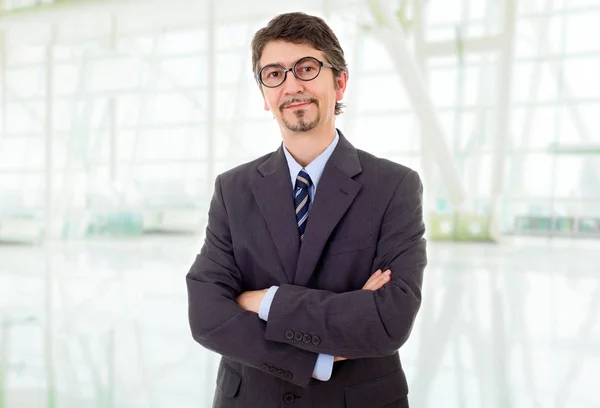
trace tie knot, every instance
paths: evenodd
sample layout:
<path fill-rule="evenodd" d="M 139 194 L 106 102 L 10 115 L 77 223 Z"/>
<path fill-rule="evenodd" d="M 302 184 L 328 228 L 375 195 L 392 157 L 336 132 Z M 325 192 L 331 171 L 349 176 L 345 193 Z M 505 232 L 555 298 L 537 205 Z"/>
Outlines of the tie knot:
<path fill-rule="evenodd" d="M 312 182 L 309 175 L 303 170 L 301 170 L 298 175 L 297 178 L 296 183 L 296 187 L 308 189 L 312 184 Z"/>

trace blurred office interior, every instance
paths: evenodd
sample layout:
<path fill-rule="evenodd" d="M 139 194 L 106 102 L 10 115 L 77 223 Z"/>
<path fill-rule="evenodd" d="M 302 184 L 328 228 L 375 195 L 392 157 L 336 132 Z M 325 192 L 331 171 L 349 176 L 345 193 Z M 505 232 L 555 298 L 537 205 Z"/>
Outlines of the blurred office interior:
<path fill-rule="evenodd" d="M 335 123 L 355 146 L 418 170 L 424 182 L 429 264 L 425 275 L 423 303 L 410 339 L 399 351 L 409 380 L 411 406 L 419 408 L 591 408 L 600 406 L 600 201 L 600 0 L 306 0 L 299 2 L 264 0 L 0 0 L 0 408 L 194 408 L 211 406 L 218 357 L 193 341 L 188 326 L 185 275 L 201 247 L 216 175 L 278 148 L 282 138 L 270 113 L 264 111 L 261 94 L 252 76 L 250 42 L 254 33 L 280 12 L 301 11 L 325 18 L 340 39 L 351 71 L 344 112 Z"/>

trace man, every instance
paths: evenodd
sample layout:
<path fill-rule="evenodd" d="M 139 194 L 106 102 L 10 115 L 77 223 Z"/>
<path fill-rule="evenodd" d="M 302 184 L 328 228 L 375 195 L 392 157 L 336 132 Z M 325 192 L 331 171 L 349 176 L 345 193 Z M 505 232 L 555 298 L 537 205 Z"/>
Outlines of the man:
<path fill-rule="evenodd" d="M 219 367 L 213 407 L 242 408 L 300 407 L 353 408 L 407 407 L 408 388 L 397 350 L 407 340 L 421 301 L 421 287 L 426 258 L 422 209 L 422 186 L 418 175 L 408 168 L 355 149 L 334 125 L 335 116 L 343 111 L 341 103 L 348 79 L 347 66 L 338 39 L 322 19 L 301 13 L 280 14 L 255 34 L 252 44 L 254 72 L 264 99 L 264 109 L 272 112 L 281 129 L 283 144 L 278 150 L 217 176 L 204 244 L 187 276 L 190 327 L 195 341 L 223 356 Z"/>

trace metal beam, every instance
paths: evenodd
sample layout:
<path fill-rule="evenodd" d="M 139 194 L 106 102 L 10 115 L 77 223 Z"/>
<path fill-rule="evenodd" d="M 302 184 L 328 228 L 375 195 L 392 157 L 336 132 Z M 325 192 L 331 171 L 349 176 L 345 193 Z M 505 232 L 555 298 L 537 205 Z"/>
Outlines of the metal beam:
<path fill-rule="evenodd" d="M 508 148 L 508 144 L 511 128 L 512 109 L 511 105 L 512 95 L 512 79 L 515 49 L 516 15 L 518 6 L 516 0 L 508 0 L 504 2 L 503 29 L 504 44 L 498 74 L 498 105 L 496 129 L 496 134 L 493 142 L 495 154 L 493 160 L 491 187 L 491 205 L 490 234 L 494 239 L 499 240 L 501 235 L 499 224 L 500 198 L 504 188 L 505 170 Z"/>
<path fill-rule="evenodd" d="M 338 127 L 338 120 L 340 122 L 339 127 L 350 130 L 354 128 L 357 120 L 356 105 L 357 107 L 356 101 L 360 100 L 359 93 L 359 88 L 358 83 L 349 81 L 345 92 L 343 102 L 347 105 L 344 109 L 344 114 L 340 117 L 336 119 L 336 127 Z M 354 33 L 355 36 L 352 47 L 353 51 L 353 58 L 352 65 L 354 70 L 358 71 L 362 70 L 364 58 L 364 45 L 365 31 L 363 27 L 357 26 Z"/>
<path fill-rule="evenodd" d="M 424 137 L 428 138 L 427 144 L 432 150 L 433 156 L 441 171 L 441 177 L 450 200 L 458 210 L 465 200 L 466 193 L 455 165 L 454 159 L 445 140 L 444 133 L 441 122 L 425 86 L 424 81 L 414 57 L 410 51 L 405 37 L 403 29 L 397 20 L 388 2 L 381 0 L 370 0 L 369 5 L 379 27 L 372 29 L 372 33 L 381 42 L 388 51 L 396 69 L 414 108 L 414 112 L 420 121 Z"/>
<path fill-rule="evenodd" d="M 237 85 L 232 92 L 234 95 L 234 105 L 232 111 L 232 117 L 227 121 L 230 126 L 228 151 L 231 156 L 244 149 L 242 139 L 245 135 L 240 134 L 240 129 L 243 129 L 243 125 L 247 123 L 247 119 L 245 107 L 247 103 L 247 98 L 249 87 L 244 85 L 246 81 L 246 69 L 242 68 L 239 72 L 237 81 Z M 248 59 L 250 53 L 244 53 L 244 57 L 240 61 L 242 67 L 250 67 L 250 62 Z M 248 22 L 246 32 L 246 38 L 251 38 L 254 25 Z M 216 159 L 216 151 L 212 157 L 209 153 L 209 163 Z M 213 183 L 212 177 L 208 183 Z M 213 185 L 210 186 L 209 193 L 212 189 Z M 257 89 L 253 89 L 255 92 Z M 195 134 L 193 137 L 197 137 Z"/>
<path fill-rule="evenodd" d="M 212 191 L 214 184 L 214 180 L 216 176 L 215 171 L 215 144 L 214 140 L 216 136 L 216 112 L 215 108 L 216 102 L 216 33 L 217 26 L 216 21 L 216 7 L 215 0 L 208 0 L 208 12 L 207 41 L 208 51 L 206 60 L 207 66 L 207 81 L 208 89 L 206 102 L 207 120 L 207 150 L 208 154 L 207 169 L 207 191 Z"/>
<path fill-rule="evenodd" d="M 216 21 L 216 0 L 208 0 L 207 11 L 208 18 L 207 31 L 207 48 L 208 52 L 206 61 L 207 65 L 207 81 L 208 89 L 206 102 L 207 126 L 207 168 L 206 191 L 211 192 L 214 188 L 214 181 L 216 177 L 215 170 L 215 153 L 216 143 L 215 145 L 216 131 L 215 127 L 216 121 L 216 112 L 215 108 L 216 102 L 216 33 L 217 26 Z M 206 364 L 206 378 L 215 378 L 216 374 L 214 364 Z"/>
<path fill-rule="evenodd" d="M 4 29 L 0 29 L 0 86 L 1 90 L 0 95 L 0 104 L 2 112 L 2 121 L 0 130 L 0 141 L 7 133 L 7 80 L 6 69 L 7 65 L 6 60 L 7 56 L 6 47 L 6 32 Z M 0 0 L 0 6 L 2 1 Z"/>
<path fill-rule="evenodd" d="M 521 151 L 530 147 L 532 137 L 533 111 L 538 102 L 538 95 L 541 82 L 543 65 L 541 60 L 537 60 L 534 65 L 532 75 L 529 84 L 527 101 L 534 103 L 527 107 L 522 127 L 519 129 L 521 133 L 521 146 L 519 150 Z M 512 164 L 509 169 L 509 183 L 511 190 L 511 194 L 522 194 L 524 190 L 523 168 L 528 157 L 524 155 L 520 154 L 515 156 L 511 159 Z M 539 22 L 538 27 L 532 26 L 533 31 L 536 33 L 539 39 L 546 38 L 549 26 L 549 19 L 544 19 Z M 546 0 L 545 5 L 545 9 L 550 10 L 553 8 L 553 0 Z M 536 57 L 541 57 L 544 52 L 544 47 L 538 47 Z M 528 3 L 525 0 L 524 4 Z"/>
<path fill-rule="evenodd" d="M 423 183 L 430 187 L 424 190 L 423 196 L 425 211 L 436 210 L 436 195 L 438 175 L 435 171 L 435 160 L 432 153 L 433 149 L 429 145 L 430 137 L 423 134 L 428 130 L 425 126 L 421 126 L 421 134 L 423 135 L 420 139 L 421 155 L 421 166 L 422 172 L 421 176 Z M 413 0 L 413 28 L 415 57 L 415 61 L 419 70 L 422 74 L 424 79 L 424 83 L 427 83 L 426 56 L 425 48 L 426 44 L 425 39 L 426 15 L 424 12 L 424 0 Z"/>
<path fill-rule="evenodd" d="M 110 182 L 114 189 L 117 182 L 117 167 L 118 163 L 117 152 L 117 142 L 118 122 L 117 97 L 111 96 L 108 101 L 109 117 L 109 125 L 110 129 L 109 138 L 109 176 Z M 111 17 L 110 44 L 111 50 L 116 50 L 117 42 L 118 29 L 116 16 L 113 14 Z"/>
<path fill-rule="evenodd" d="M 568 78 L 563 75 L 562 70 L 557 64 L 548 63 L 550 72 L 561 87 L 561 94 L 557 101 L 559 103 L 564 103 L 572 119 L 578 134 L 583 143 L 589 143 L 594 141 L 587 125 L 579 110 L 577 105 L 571 96 L 571 93 Z M 547 33 L 541 30 L 537 30 L 532 26 L 534 33 L 538 32 L 539 55 L 554 55 L 555 51 L 551 41 L 546 38 Z M 591 165 L 597 175 L 600 176 L 600 161 L 593 161 Z M 523 1 L 525 11 L 531 11 L 533 7 L 530 1 Z M 558 53 L 557 56 L 559 61 L 564 59 L 564 49 L 562 53 Z M 563 20 L 567 17 L 562 15 Z"/>
<path fill-rule="evenodd" d="M 473 168 L 477 170 L 468 172 L 465 179 L 467 185 L 474 186 L 478 184 L 481 176 L 480 170 L 483 165 L 483 155 L 485 154 L 484 141 L 485 133 L 486 113 L 489 107 L 493 106 L 490 100 L 491 96 L 487 86 L 490 82 L 489 78 L 490 74 L 494 69 L 489 62 L 492 56 L 485 53 L 482 57 L 482 62 L 479 66 L 478 88 L 478 93 L 477 100 L 475 104 L 475 122 L 467 143 L 467 149 L 473 158 Z M 492 0 L 487 0 L 485 4 L 485 16 L 490 16 L 490 12 L 493 7 Z M 486 35 L 491 29 L 489 22 L 485 25 Z M 475 200 L 472 194 L 471 199 Z M 470 64 L 471 68 L 474 65 Z"/>
<path fill-rule="evenodd" d="M 43 323 L 44 333 L 44 346 L 45 372 L 47 385 L 46 396 L 46 408 L 56 408 L 56 385 L 55 354 L 55 342 L 56 338 L 55 334 L 54 303 L 54 281 L 52 265 L 52 249 L 48 246 L 44 248 L 44 258 L 42 264 L 44 268 L 44 297 L 43 301 L 44 313 L 44 319 Z M 52 42 L 47 48 L 52 49 Z"/>
<path fill-rule="evenodd" d="M 53 219 L 54 183 L 53 172 L 54 168 L 53 153 L 53 110 L 54 106 L 53 102 L 54 88 L 54 63 L 53 59 L 57 28 L 54 24 L 51 29 L 51 36 L 46 48 L 45 99 L 45 137 L 44 141 L 45 153 L 44 157 L 45 171 L 45 199 L 44 234 L 46 239 L 52 236 L 53 228 Z"/>

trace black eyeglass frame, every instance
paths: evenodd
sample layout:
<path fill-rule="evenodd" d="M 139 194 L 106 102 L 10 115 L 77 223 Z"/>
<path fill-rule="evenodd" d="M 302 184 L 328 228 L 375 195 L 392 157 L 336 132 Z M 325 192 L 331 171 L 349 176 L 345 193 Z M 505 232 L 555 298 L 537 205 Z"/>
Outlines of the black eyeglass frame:
<path fill-rule="evenodd" d="M 307 82 L 316 79 L 320 74 L 322 67 L 325 67 L 333 69 L 334 67 L 329 63 L 321 61 L 314 57 L 310 56 L 300 58 L 298 61 L 297 60 L 291 68 L 285 68 L 279 64 L 269 64 L 262 68 L 256 75 L 256 79 L 259 83 L 268 88 L 275 88 L 280 86 L 284 83 L 287 78 L 288 71 L 292 71 L 295 77 L 299 80 Z M 316 61 L 319 66 L 319 70 L 313 78 L 309 79 L 303 79 L 298 76 L 295 69 L 297 64 L 306 59 L 311 59 Z M 262 80 L 262 73 L 264 69 L 269 67 L 280 67 L 283 71 L 283 78 L 281 82 L 277 85 L 273 86 L 266 85 Z"/>

